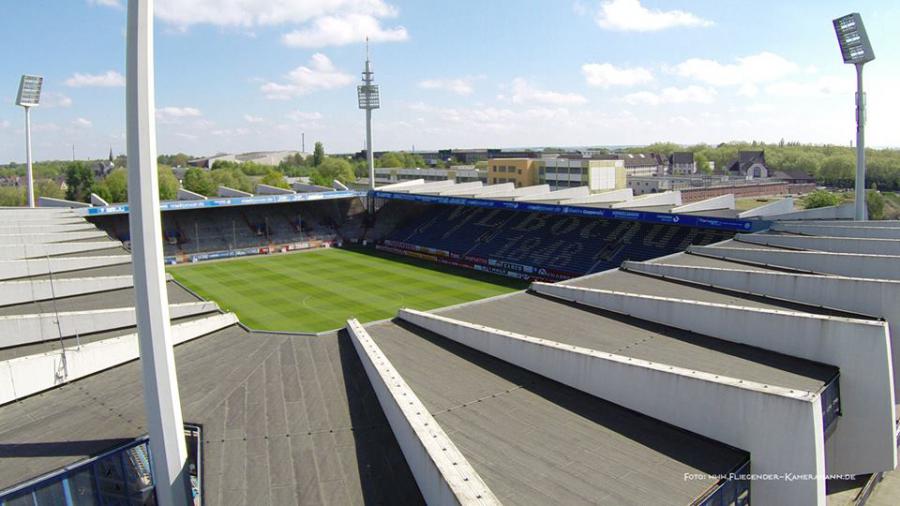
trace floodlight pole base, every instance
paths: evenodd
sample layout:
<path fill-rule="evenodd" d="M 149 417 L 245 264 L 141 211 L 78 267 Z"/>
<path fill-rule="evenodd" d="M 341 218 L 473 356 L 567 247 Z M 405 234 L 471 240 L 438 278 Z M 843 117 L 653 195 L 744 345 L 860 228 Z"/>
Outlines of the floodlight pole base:
<path fill-rule="evenodd" d="M 866 191 L 866 172 L 864 131 L 865 127 L 866 113 L 865 95 L 863 91 L 863 63 L 855 64 L 857 79 L 856 108 L 857 132 L 857 152 L 855 186 L 855 221 L 863 221 L 867 219 Z"/>

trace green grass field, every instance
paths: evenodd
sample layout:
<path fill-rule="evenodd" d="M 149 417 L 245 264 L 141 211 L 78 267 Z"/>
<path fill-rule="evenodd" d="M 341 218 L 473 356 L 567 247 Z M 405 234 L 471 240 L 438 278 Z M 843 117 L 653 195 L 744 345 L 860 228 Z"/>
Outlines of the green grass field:
<path fill-rule="evenodd" d="M 313 251 L 173 266 L 167 269 L 178 281 L 206 299 L 216 301 L 222 309 L 235 312 L 243 323 L 254 329 L 306 332 L 317 332 L 342 327 L 348 318 L 354 317 L 363 322 L 393 317 L 401 307 L 426 310 L 476 300 L 525 288 L 527 283 L 498 276 L 426 262 L 368 250 L 322 249 Z"/>

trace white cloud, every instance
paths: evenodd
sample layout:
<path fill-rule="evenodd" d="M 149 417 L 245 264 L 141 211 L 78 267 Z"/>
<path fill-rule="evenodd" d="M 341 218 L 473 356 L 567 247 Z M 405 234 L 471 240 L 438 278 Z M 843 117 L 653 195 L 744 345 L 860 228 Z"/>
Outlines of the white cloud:
<path fill-rule="evenodd" d="M 446 91 L 460 95 L 471 95 L 474 91 L 473 81 L 477 78 L 471 77 L 463 77 L 461 78 L 440 78 L 426 79 L 419 82 L 418 86 L 423 89 L 438 90 Z"/>
<path fill-rule="evenodd" d="M 73 125 L 80 128 L 88 128 L 92 127 L 92 123 L 90 120 L 80 117 L 72 121 Z"/>
<path fill-rule="evenodd" d="M 852 77 L 839 78 L 832 76 L 825 76 L 810 82 L 797 82 L 785 81 L 772 83 L 766 87 L 766 92 L 771 95 L 786 97 L 820 97 L 834 95 L 852 95 L 855 90 L 855 84 Z"/>
<path fill-rule="evenodd" d="M 5 129 L 10 127 L 11 125 L 10 121 L 6 120 L 0 120 L 0 129 Z"/>
<path fill-rule="evenodd" d="M 88 4 L 92 5 L 96 5 L 108 7 L 121 7 L 121 4 L 119 0 L 88 0 Z"/>
<path fill-rule="evenodd" d="M 396 9 L 380 0 L 193 0 L 157 0 L 155 8 L 156 16 L 164 21 L 182 28 L 199 24 L 209 24 L 219 26 L 249 27 L 304 23 L 325 16 L 353 14 L 360 14 L 378 17 L 388 17 L 396 15 Z"/>
<path fill-rule="evenodd" d="M 735 64 L 723 64 L 714 60 L 695 58 L 687 60 L 675 66 L 674 70 L 678 75 L 706 83 L 715 86 L 724 86 L 745 85 L 749 83 L 772 82 L 796 71 L 798 66 L 794 63 L 776 54 L 769 52 L 762 52 L 758 54 L 739 58 Z"/>
<path fill-rule="evenodd" d="M 113 70 L 100 74 L 88 74 L 76 73 L 65 81 L 65 84 L 70 87 L 120 87 L 125 86 L 125 78 L 119 73 Z"/>
<path fill-rule="evenodd" d="M 313 21 L 311 25 L 282 35 L 282 42 L 289 47 L 315 48 L 329 46 L 337 46 L 363 42 L 368 38 L 370 42 L 398 42 L 408 40 L 407 30 L 402 26 L 387 28 L 382 27 L 380 20 L 369 14 L 347 14 L 338 16 L 323 16 Z"/>
<path fill-rule="evenodd" d="M 43 92 L 41 98 L 41 106 L 49 108 L 67 108 L 71 106 L 73 102 L 71 98 L 63 94 L 55 92 Z"/>
<path fill-rule="evenodd" d="M 588 84 L 592 86 L 604 87 L 615 86 L 629 86 L 651 82 L 654 78 L 650 70 L 641 67 L 627 68 L 617 67 L 608 63 L 592 63 L 582 65 L 581 70 Z"/>
<path fill-rule="evenodd" d="M 299 111 L 292 111 L 286 114 L 285 117 L 290 120 L 299 122 L 310 121 L 314 121 L 322 119 L 323 115 L 318 112 L 307 112 L 297 110 Z"/>
<path fill-rule="evenodd" d="M 173 135 L 190 141 L 194 141 L 198 139 L 198 136 L 191 134 L 181 132 L 177 132 Z"/>
<path fill-rule="evenodd" d="M 286 76 L 287 80 L 285 83 L 266 82 L 260 88 L 266 98 L 284 100 L 321 90 L 326 90 L 348 85 L 353 82 L 353 77 L 337 69 L 328 57 L 321 53 L 317 53 L 312 56 L 308 66 L 300 66 L 293 70 Z"/>
<path fill-rule="evenodd" d="M 595 21 L 600 27 L 611 30 L 624 31 L 638 31 L 645 32 L 662 30 L 675 27 L 707 27 L 713 25 L 711 21 L 701 18 L 694 14 L 678 10 L 663 11 L 649 9 L 641 5 L 639 0 L 608 0 L 602 2 L 595 16 Z"/>
<path fill-rule="evenodd" d="M 185 119 L 194 118 L 199 118 L 203 115 L 199 109 L 192 107 L 176 107 L 171 106 L 167 107 L 157 108 L 156 117 L 159 123 L 164 124 L 168 124 L 179 123 Z"/>
<path fill-rule="evenodd" d="M 693 85 L 683 88 L 669 87 L 665 88 L 659 92 L 643 91 L 632 93 L 625 96 L 624 100 L 631 105 L 652 105 L 690 103 L 699 103 L 706 104 L 714 102 L 717 95 L 714 89 Z"/>
<path fill-rule="evenodd" d="M 534 87 L 522 78 L 517 78 L 512 81 L 511 92 L 511 101 L 518 104 L 527 103 L 558 105 L 578 105 L 586 103 L 587 99 L 582 95 L 575 93 L 569 93 L 544 90 Z"/>
<path fill-rule="evenodd" d="M 243 117 L 246 122 L 251 123 L 262 123 L 264 120 L 264 118 L 247 114 L 246 113 Z"/>

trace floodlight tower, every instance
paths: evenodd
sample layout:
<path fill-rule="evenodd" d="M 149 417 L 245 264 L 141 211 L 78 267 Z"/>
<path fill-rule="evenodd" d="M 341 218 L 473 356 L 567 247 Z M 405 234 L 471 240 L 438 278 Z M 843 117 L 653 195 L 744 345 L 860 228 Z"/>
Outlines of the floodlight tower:
<path fill-rule="evenodd" d="M 366 140 L 367 162 L 369 177 L 369 189 L 374 191 L 375 187 L 374 166 L 374 160 L 372 144 L 372 135 L 371 120 L 372 110 L 380 108 L 379 87 L 374 84 L 374 73 L 369 59 L 368 42 L 368 37 L 366 40 L 366 59 L 364 71 L 362 74 L 364 83 L 358 86 L 358 98 L 359 108 L 366 110 Z"/>
<path fill-rule="evenodd" d="M 153 25 L 153 0 L 128 0 L 127 17 L 126 82 L 126 124 L 130 236 L 132 249 L 136 320 L 137 324 L 144 399 L 157 500 L 158 504 L 166 506 L 184 506 L 188 504 L 189 488 L 186 445 L 175 363 L 161 241 L 162 234 L 159 202 L 155 120 Z"/>
<path fill-rule="evenodd" d="M 26 156 L 27 203 L 29 208 L 35 207 L 34 199 L 32 157 L 31 136 L 30 108 L 39 106 L 43 77 L 31 75 L 22 75 L 17 96 L 16 105 L 24 107 L 25 113 Z"/>
<path fill-rule="evenodd" d="M 866 171 L 864 131 L 865 125 L 865 95 L 863 89 L 863 65 L 875 59 L 874 53 L 859 13 L 852 13 L 845 16 L 832 20 L 838 40 L 844 63 L 855 65 L 857 80 L 856 105 L 857 139 L 857 161 L 855 185 L 855 220 L 860 221 L 867 219 L 865 176 Z"/>

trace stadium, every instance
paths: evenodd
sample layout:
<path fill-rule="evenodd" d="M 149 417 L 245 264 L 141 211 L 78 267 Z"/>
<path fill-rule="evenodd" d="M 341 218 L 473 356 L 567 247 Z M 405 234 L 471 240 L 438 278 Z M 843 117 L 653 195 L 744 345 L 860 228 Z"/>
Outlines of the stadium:
<path fill-rule="evenodd" d="M 733 197 L 683 204 L 676 191 L 638 198 L 625 191 L 586 197 L 573 191 L 419 180 L 358 192 L 349 190 L 162 202 L 162 232 L 168 277 L 166 282 L 194 504 L 683 504 L 687 505 L 862 504 L 896 463 L 898 433 L 894 371 L 899 357 L 890 328 L 897 320 L 900 297 L 900 222 L 849 222 L 845 206 L 795 212 L 777 202 L 749 211 L 735 211 Z M 146 504 L 153 496 L 135 315 L 127 205 L 1 210 L 0 216 L 0 504 Z"/>

